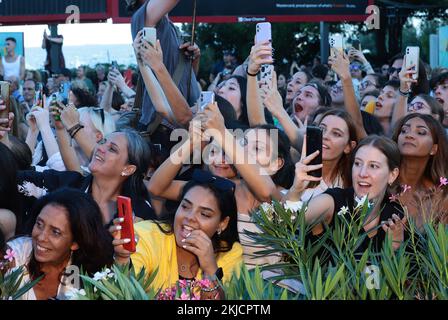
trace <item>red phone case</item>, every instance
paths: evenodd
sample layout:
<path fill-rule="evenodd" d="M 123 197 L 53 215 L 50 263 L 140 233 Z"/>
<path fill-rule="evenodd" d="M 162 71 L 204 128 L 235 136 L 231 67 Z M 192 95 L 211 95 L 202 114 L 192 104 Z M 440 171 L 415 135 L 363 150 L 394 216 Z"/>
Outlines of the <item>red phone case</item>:
<path fill-rule="evenodd" d="M 131 200 L 129 197 L 119 196 L 117 197 L 118 215 L 121 218 L 125 218 L 121 225 L 122 226 L 121 233 L 121 239 L 131 239 L 130 243 L 124 244 L 123 248 L 131 252 L 136 252 L 136 245 L 134 232 L 133 219 Z"/>

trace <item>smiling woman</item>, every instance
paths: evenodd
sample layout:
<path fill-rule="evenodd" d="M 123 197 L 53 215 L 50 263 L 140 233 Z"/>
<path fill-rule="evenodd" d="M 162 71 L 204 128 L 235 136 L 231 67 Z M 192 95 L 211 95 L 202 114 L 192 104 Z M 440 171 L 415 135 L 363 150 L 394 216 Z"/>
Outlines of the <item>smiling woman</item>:
<path fill-rule="evenodd" d="M 21 299 L 30 300 L 65 299 L 65 293 L 71 288 L 73 284 L 66 273 L 66 266 L 75 266 L 91 275 L 100 270 L 105 266 L 110 266 L 113 262 L 113 250 L 110 237 L 103 225 L 100 211 L 97 205 L 89 195 L 73 189 L 61 189 L 42 198 L 37 202 L 32 214 L 34 222 L 32 228 L 31 237 L 23 237 L 17 238 L 7 243 L 8 247 L 13 250 L 15 258 L 11 267 L 25 266 L 27 272 L 21 284 L 45 275 L 33 289 L 27 292 Z"/>
<path fill-rule="evenodd" d="M 341 219 L 339 214 L 343 208 L 348 208 L 348 212 L 354 212 L 356 199 L 366 197 L 371 204 L 371 209 L 364 225 L 364 231 L 378 229 L 373 233 L 369 231 L 369 236 L 365 238 L 358 248 L 356 253 L 362 253 L 372 241 L 374 251 L 380 250 L 387 235 L 392 238 L 394 250 L 400 246 L 404 238 L 403 223 L 403 209 L 399 204 L 391 202 L 389 198 L 389 189 L 393 186 L 399 175 L 400 153 L 395 142 L 388 138 L 381 136 L 372 135 L 362 140 L 353 152 L 351 173 L 353 187 L 344 189 L 339 188 L 329 189 L 323 194 L 313 198 L 309 202 L 305 217 L 307 223 L 312 224 L 320 220 L 331 228 L 335 225 L 335 219 Z M 296 168 L 296 176 L 305 177 L 309 167 L 303 159 L 298 173 Z M 315 236 L 324 230 L 313 230 Z M 348 218 L 353 220 L 358 218 L 349 214 Z M 381 224 L 382 228 L 377 228 Z"/>
<path fill-rule="evenodd" d="M 234 273 L 238 274 L 242 261 L 242 248 L 238 242 L 237 219 L 237 211 L 235 195 L 235 185 L 232 181 L 215 176 L 206 171 L 196 170 L 193 174 L 193 179 L 184 186 L 181 197 L 181 202 L 174 216 L 163 219 L 165 223 L 148 221 L 136 224 L 135 229 L 139 238 L 136 252 L 132 254 L 121 246 L 129 239 L 121 239 L 118 218 L 115 222 L 115 226 L 110 228 L 114 238 L 116 263 L 126 264 L 131 261 L 137 271 L 144 267 L 148 274 L 157 273 L 152 285 L 154 289 L 167 289 L 179 280 L 210 279 L 213 284 L 212 297 L 203 291 L 202 294 L 213 299 L 218 291 L 218 298 L 223 298 L 223 292 L 216 280 L 228 282 Z"/>

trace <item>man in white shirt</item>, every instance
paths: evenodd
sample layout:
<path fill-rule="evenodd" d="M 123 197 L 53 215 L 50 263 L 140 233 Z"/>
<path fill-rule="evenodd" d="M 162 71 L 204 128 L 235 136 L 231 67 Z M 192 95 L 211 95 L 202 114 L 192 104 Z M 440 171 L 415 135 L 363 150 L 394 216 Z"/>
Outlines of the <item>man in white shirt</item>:
<path fill-rule="evenodd" d="M 5 79 L 13 76 L 23 80 L 25 76 L 25 61 L 24 57 L 15 53 L 15 49 L 17 43 L 15 38 L 10 37 L 5 40 L 6 56 L 2 57 L 0 64 L 0 75 Z"/>

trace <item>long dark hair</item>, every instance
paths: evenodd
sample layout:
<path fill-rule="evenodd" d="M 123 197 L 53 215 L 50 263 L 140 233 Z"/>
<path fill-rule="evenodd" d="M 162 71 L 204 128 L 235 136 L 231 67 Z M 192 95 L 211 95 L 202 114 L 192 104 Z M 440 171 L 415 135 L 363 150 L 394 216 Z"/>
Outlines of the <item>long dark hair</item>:
<path fill-rule="evenodd" d="M 250 129 L 255 129 L 266 130 L 269 136 L 270 136 L 274 129 L 277 133 L 278 138 L 276 148 L 277 146 L 277 157 L 283 160 L 283 166 L 273 175 L 271 177 L 275 185 L 288 189 L 292 186 L 294 178 L 294 173 L 295 167 L 292 161 L 290 150 L 291 146 L 290 142 L 286 134 L 275 126 L 271 124 L 264 124 L 255 126 Z M 271 148 L 276 145 L 275 144 L 270 146 Z"/>
<path fill-rule="evenodd" d="M 32 218 L 30 222 L 34 225 L 38 216 L 46 205 L 62 206 L 68 213 L 68 218 L 73 239 L 78 245 L 80 249 L 73 251 L 71 263 L 91 275 L 105 267 L 113 264 L 113 257 L 114 249 L 112 243 L 113 239 L 103 224 L 101 212 L 97 204 L 90 195 L 76 189 L 64 188 L 48 194 L 37 201 L 31 212 Z M 31 277 L 36 278 L 42 274 L 39 264 L 32 253 L 28 267 Z M 30 235 L 32 231 L 31 223 L 28 227 Z"/>
<path fill-rule="evenodd" d="M 227 217 L 229 217 L 229 221 L 226 229 L 219 235 L 216 232 L 211 239 L 213 246 L 215 252 L 227 252 L 231 250 L 234 243 L 239 241 L 237 225 L 237 207 L 234 188 L 226 191 L 217 188 L 213 183 L 207 182 L 199 182 L 191 179 L 183 188 L 180 199 L 181 201 L 191 189 L 198 186 L 205 188 L 211 191 L 214 195 L 221 213 L 220 221 L 223 221 Z M 159 222 L 155 221 L 162 232 L 166 234 L 172 234 L 174 230 L 174 221 L 175 215 L 171 214 L 169 215 L 165 215 Z"/>
<path fill-rule="evenodd" d="M 128 155 L 128 163 L 135 166 L 136 168 L 135 172 L 125 180 L 122 190 L 122 195 L 130 197 L 133 201 L 137 197 L 142 199 L 149 200 L 150 198 L 146 187 L 143 181 L 150 166 L 151 162 L 151 153 L 150 148 L 146 141 L 141 137 L 137 131 L 130 129 L 122 129 L 116 132 L 123 133 L 127 141 Z"/>
<path fill-rule="evenodd" d="M 12 152 L 2 143 L 0 143 L 0 190 L 0 208 L 8 210 L 12 212 L 16 215 L 16 234 L 21 231 L 22 225 L 21 213 L 22 207 L 20 199 L 20 195 L 17 188 L 17 167 L 15 158 Z"/>
<path fill-rule="evenodd" d="M 72 92 L 76 97 L 78 101 L 78 105 L 76 105 L 76 108 L 85 107 L 95 107 L 99 104 L 98 103 L 95 97 L 87 90 L 80 88 L 75 87 L 71 89 Z"/>
<path fill-rule="evenodd" d="M 440 177 L 445 177 L 448 175 L 448 171 L 446 166 L 448 157 L 448 142 L 446 133 L 440 122 L 436 120 L 433 116 L 426 114 L 413 113 L 407 115 L 398 121 L 393 132 L 392 139 L 396 142 L 398 142 L 398 137 L 404 124 L 411 119 L 416 118 L 422 119 L 428 127 L 432 136 L 434 144 L 438 144 L 438 148 L 436 154 L 430 157 L 423 176 L 437 185 L 439 182 Z"/>
<path fill-rule="evenodd" d="M 344 188 L 351 187 L 352 183 L 350 178 L 351 166 L 351 153 L 347 154 L 343 153 L 338 161 L 335 172 L 333 172 L 331 178 L 330 176 L 331 181 L 334 181 L 338 175 L 341 176 L 343 182 Z M 358 143 L 356 128 L 356 126 L 352 118 L 348 112 L 342 109 L 330 109 L 323 114 L 320 119 L 319 126 L 325 117 L 332 115 L 340 118 L 346 122 L 348 129 L 349 136 L 348 143 L 354 142 Z"/>

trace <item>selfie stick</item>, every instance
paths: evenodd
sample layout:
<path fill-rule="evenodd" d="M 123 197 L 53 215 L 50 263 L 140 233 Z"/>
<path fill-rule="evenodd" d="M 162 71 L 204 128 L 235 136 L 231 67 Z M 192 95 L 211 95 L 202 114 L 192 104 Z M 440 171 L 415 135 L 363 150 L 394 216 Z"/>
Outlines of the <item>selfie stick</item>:
<path fill-rule="evenodd" d="M 196 12 L 197 4 L 197 0 L 193 0 L 193 12 L 192 31 L 191 40 L 190 45 L 194 45 L 195 39 L 196 18 Z M 190 94 L 191 86 L 191 82 L 193 67 L 193 59 L 190 58 L 189 65 L 190 65 L 189 72 L 189 76 L 187 84 L 187 103 L 190 99 L 191 93 Z"/>

